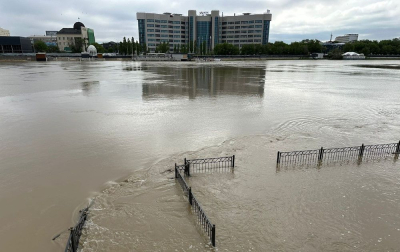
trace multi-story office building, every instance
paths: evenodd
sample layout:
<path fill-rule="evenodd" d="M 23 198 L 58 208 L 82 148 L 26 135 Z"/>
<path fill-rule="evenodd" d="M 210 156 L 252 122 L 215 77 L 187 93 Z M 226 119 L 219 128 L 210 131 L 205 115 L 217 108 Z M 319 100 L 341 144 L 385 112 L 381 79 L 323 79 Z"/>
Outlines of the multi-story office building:
<path fill-rule="evenodd" d="M 198 16 L 195 10 L 188 10 L 188 16 L 184 16 L 180 14 L 165 13 L 161 14 L 137 12 L 137 16 L 139 32 L 139 41 L 141 45 L 146 44 L 150 52 L 154 52 L 157 45 L 163 42 L 169 42 L 171 52 L 175 46 L 189 46 L 191 53 L 197 45 L 198 47 L 205 42 L 207 51 L 212 50 L 217 44 L 224 43 L 232 44 L 240 48 L 244 45 L 249 44 L 267 44 L 269 40 L 269 33 L 272 16 L 269 10 L 263 14 L 257 14 L 243 13 L 243 15 L 226 16 L 220 15 L 219 10 L 213 10 L 210 14 L 202 12 Z"/>
<path fill-rule="evenodd" d="M 343 36 L 339 36 L 335 38 L 335 41 L 342 43 L 346 43 L 354 41 L 357 41 L 358 39 L 358 34 L 346 34 Z"/>

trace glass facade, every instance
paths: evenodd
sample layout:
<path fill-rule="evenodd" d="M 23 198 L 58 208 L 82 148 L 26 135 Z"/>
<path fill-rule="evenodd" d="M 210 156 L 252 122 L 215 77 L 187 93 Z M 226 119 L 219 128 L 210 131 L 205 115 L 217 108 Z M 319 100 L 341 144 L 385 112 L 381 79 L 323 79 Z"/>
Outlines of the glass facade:
<path fill-rule="evenodd" d="M 194 26 L 193 22 L 194 24 L 193 16 L 192 16 L 190 17 L 189 18 L 189 41 L 193 41 L 194 39 Z"/>
<path fill-rule="evenodd" d="M 219 17 L 215 17 L 215 25 L 214 40 L 214 45 L 217 45 L 219 42 Z"/>
<path fill-rule="evenodd" d="M 269 39 L 269 35 L 270 21 L 268 20 L 264 20 L 263 36 L 262 42 L 263 46 L 264 44 L 268 44 Z"/>
<path fill-rule="evenodd" d="M 139 37 L 139 43 L 142 45 L 146 44 L 145 43 L 145 20 L 143 19 L 138 19 L 138 23 Z"/>
<path fill-rule="evenodd" d="M 196 37 L 197 43 L 197 47 L 200 47 L 200 44 L 206 41 L 206 50 L 210 50 L 208 49 L 211 48 L 211 42 L 210 38 L 212 33 L 212 30 L 211 21 L 198 21 L 197 24 L 197 39 Z"/>

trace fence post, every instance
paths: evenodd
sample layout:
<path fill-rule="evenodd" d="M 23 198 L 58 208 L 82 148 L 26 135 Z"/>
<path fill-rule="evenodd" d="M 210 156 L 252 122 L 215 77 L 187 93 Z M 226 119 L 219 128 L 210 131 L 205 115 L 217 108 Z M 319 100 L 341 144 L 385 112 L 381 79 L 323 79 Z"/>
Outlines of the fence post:
<path fill-rule="evenodd" d="M 277 157 L 277 164 L 281 163 L 280 162 L 280 156 L 281 156 L 279 151 L 278 150 Z"/>
<path fill-rule="evenodd" d="M 359 157 L 361 159 L 362 159 L 364 152 L 365 147 L 363 143 L 360 148 Z"/>
<path fill-rule="evenodd" d="M 211 242 L 213 247 L 215 247 L 216 243 L 215 245 L 215 223 L 212 228 L 212 233 Z"/>
<path fill-rule="evenodd" d="M 71 240 L 71 244 L 72 252 L 75 252 L 76 251 L 76 247 L 74 235 L 74 228 L 71 228 L 71 236 L 70 234 Z"/>
<path fill-rule="evenodd" d="M 178 177 L 177 171 L 178 173 L 177 169 L 177 165 L 175 162 L 175 178 L 179 178 Z"/>
<path fill-rule="evenodd" d="M 235 165 L 235 155 L 233 155 L 232 158 L 232 167 L 236 166 Z"/>
<path fill-rule="evenodd" d="M 184 161 L 185 167 L 185 174 L 188 176 L 190 176 L 190 166 L 188 162 L 187 164 L 187 160 L 185 157 Z"/>
<path fill-rule="evenodd" d="M 324 150 L 322 146 L 319 152 L 319 154 L 318 161 L 322 161 L 323 158 Z"/>
<path fill-rule="evenodd" d="M 399 154 L 400 150 L 400 141 L 399 141 L 396 148 L 396 153 Z"/>
<path fill-rule="evenodd" d="M 192 198 L 193 196 L 191 191 L 191 187 L 190 186 L 188 191 L 189 201 L 190 205 L 192 205 Z"/>

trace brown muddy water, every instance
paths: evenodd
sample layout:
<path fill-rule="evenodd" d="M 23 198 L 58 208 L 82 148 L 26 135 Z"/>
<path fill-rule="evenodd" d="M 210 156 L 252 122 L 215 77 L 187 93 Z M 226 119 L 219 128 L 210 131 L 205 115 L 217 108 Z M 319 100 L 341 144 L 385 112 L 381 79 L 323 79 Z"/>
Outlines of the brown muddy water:
<path fill-rule="evenodd" d="M 0 63 L 0 251 L 62 251 L 65 247 L 67 232 L 54 242 L 51 237 L 75 224 L 80 209 L 95 199 L 80 243 L 83 251 L 400 251 L 400 165 L 391 158 L 370 162 L 333 164 L 320 167 L 299 167 L 276 169 L 276 152 L 296 150 L 398 142 L 400 138 L 400 71 L 388 68 L 374 68 L 373 65 L 399 65 L 400 61 L 362 61 L 369 68 L 358 66 L 359 62 L 335 61 L 259 61 L 253 62 L 181 63 L 91 62 Z M 184 158 L 200 158 L 236 155 L 235 170 L 193 175 L 188 182 L 216 228 L 216 248 L 212 248 L 196 222 L 185 197 L 171 170 L 175 163 L 182 164 Z"/>

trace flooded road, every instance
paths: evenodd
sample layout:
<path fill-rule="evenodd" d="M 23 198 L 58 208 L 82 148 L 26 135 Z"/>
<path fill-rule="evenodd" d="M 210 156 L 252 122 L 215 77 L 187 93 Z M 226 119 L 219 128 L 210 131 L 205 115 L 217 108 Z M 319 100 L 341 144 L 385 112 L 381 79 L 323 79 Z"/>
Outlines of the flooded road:
<path fill-rule="evenodd" d="M 213 174 L 197 174 L 188 181 L 210 218 L 217 225 L 217 250 L 222 251 L 293 251 L 397 251 L 399 247 L 400 223 L 400 164 L 390 159 L 358 165 L 346 164 L 314 168 L 276 170 L 276 152 L 296 150 L 398 142 L 400 138 L 399 70 L 364 66 L 400 64 L 396 61 L 363 61 L 364 68 L 350 61 L 262 61 L 254 62 L 181 63 L 91 62 L 0 63 L 0 251 L 59 251 L 64 249 L 67 233 L 52 243 L 51 237 L 75 224 L 79 209 L 87 205 L 89 198 L 96 198 L 82 242 L 84 251 L 195 251 L 212 250 L 207 239 L 196 225 L 181 189 L 174 181 L 170 169 L 185 158 L 201 158 L 236 154 L 237 166 L 232 172 Z"/>

